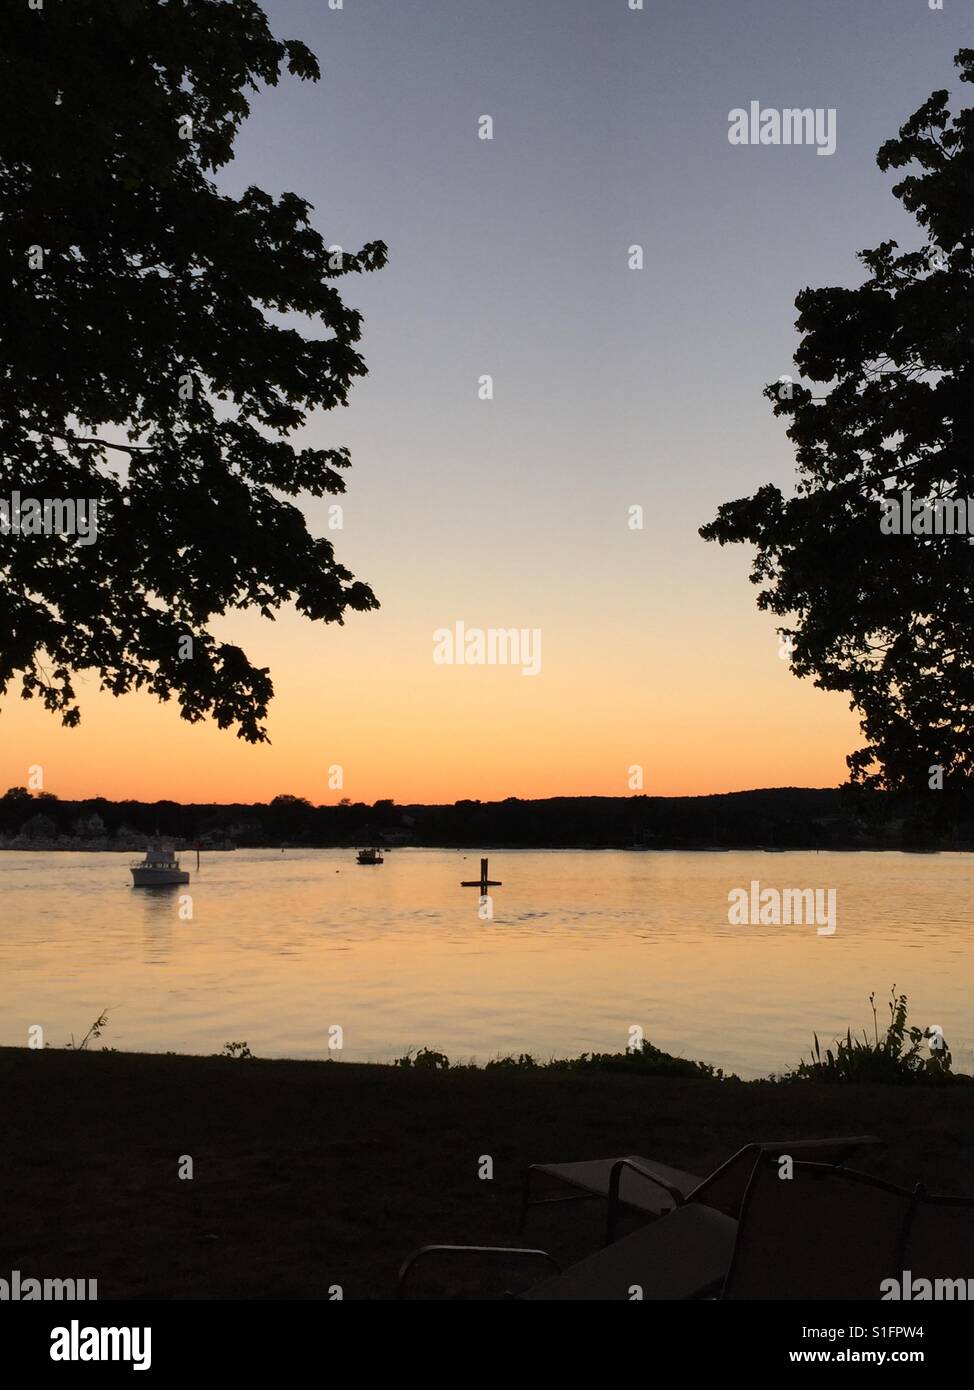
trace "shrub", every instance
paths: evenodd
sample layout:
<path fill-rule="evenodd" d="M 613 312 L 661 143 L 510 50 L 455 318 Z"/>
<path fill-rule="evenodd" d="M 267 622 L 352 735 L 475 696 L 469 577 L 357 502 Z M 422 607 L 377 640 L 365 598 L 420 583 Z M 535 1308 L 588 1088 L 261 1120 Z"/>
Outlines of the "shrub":
<path fill-rule="evenodd" d="M 410 1050 L 400 1058 L 395 1061 L 394 1065 L 401 1067 L 411 1067 L 415 1069 L 446 1070 L 450 1068 L 449 1058 L 444 1054 L 428 1048 L 422 1048 L 414 1056 Z"/>
<path fill-rule="evenodd" d="M 810 1080 L 828 1083 L 871 1082 L 909 1084 L 920 1082 L 940 1082 L 952 1079 L 950 1052 L 945 1041 L 935 1030 L 907 1026 L 907 995 L 895 995 L 895 985 L 888 1003 L 890 1019 L 884 1035 L 880 1038 L 874 992 L 869 996 L 874 1018 L 874 1039 L 870 1041 L 864 1029 L 861 1040 L 847 1031 L 846 1037 L 835 1040 L 834 1048 L 828 1048 L 823 1056 L 817 1034 L 813 1034 L 813 1057 L 807 1061 L 803 1058 L 797 1068 L 779 1079 L 788 1082 Z M 926 1056 L 920 1053 L 924 1043 L 928 1044 Z M 936 1046 L 932 1039 L 939 1039 L 941 1046 Z"/>
<path fill-rule="evenodd" d="M 553 1059 L 547 1065 L 558 1070 L 590 1070 L 701 1079 L 722 1080 L 726 1077 L 722 1070 L 709 1064 L 673 1056 L 643 1039 L 641 1044 L 621 1053 L 585 1054 L 573 1059 Z"/>

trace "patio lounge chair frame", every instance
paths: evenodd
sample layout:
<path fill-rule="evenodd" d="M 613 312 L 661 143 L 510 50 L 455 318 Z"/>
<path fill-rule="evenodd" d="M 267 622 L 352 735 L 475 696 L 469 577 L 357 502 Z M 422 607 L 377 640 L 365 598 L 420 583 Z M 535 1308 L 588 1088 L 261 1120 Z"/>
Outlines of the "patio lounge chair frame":
<path fill-rule="evenodd" d="M 739 1222 L 715 1209 L 708 1209 L 705 1203 L 683 1201 L 678 1208 L 614 1244 L 603 1247 L 562 1272 L 554 1258 L 542 1250 L 497 1247 L 427 1246 L 405 1260 L 400 1273 L 400 1298 L 405 1296 L 406 1279 L 418 1260 L 434 1254 L 493 1255 L 514 1259 L 545 1259 L 568 1280 L 569 1292 L 559 1295 L 557 1278 L 536 1284 L 517 1297 L 545 1297 L 545 1288 L 550 1286 L 554 1297 L 599 1299 L 612 1284 L 625 1288 L 629 1280 L 640 1280 L 640 1261 L 656 1274 L 661 1271 L 660 1260 L 684 1247 L 685 1237 L 698 1241 L 698 1255 L 682 1268 L 683 1292 L 674 1296 L 685 1299 L 734 1298 L 743 1245 L 751 1232 L 747 1223 L 761 1192 L 761 1183 L 773 1178 L 777 1164 L 773 1152 L 757 1153 L 747 1185 Z M 808 1180 L 837 1181 L 889 1194 L 902 1202 L 902 1214 L 895 1220 L 890 1274 L 910 1269 L 913 1262 L 912 1242 L 916 1219 L 926 1206 L 974 1210 L 974 1198 L 930 1194 L 921 1182 L 912 1189 L 833 1163 L 795 1162 L 792 1177 Z M 839 1297 L 881 1299 L 879 1286 L 873 1294 L 871 1282 L 867 1294 L 860 1290 Z M 592 1292 L 579 1293 L 578 1275 L 587 1278 Z M 775 1267 L 787 1287 L 787 1271 L 795 1262 Z M 727 1261 L 721 1273 L 715 1276 L 715 1262 Z M 955 1274 L 970 1279 L 966 1266 Z M 834 1292 L 823 1291 L 822 1298 L 835 1298 Z M 662 1273 L 667 1275 L 672 1266 L 663 1264 Z M 674 1270 L 680 1280 L 679 1259 Z M 754 1260 L 753 1251 L 745 1257 Z"/>
<path fill-rule="evenodd" d="M 408 1281 L 416 1265 L 431 1255 L 482 1255 L 500 1257 L 507 1259 L 520 1258 L 542 1259 L 552 1265 L 556 1273 L 562 1273 L 562 1264 L 548 1252 L 537 1248 L 503 1247 L 470 1245 L 432 1244 L 420 1248 L 413 1252 L 403 1261 L 398 1274 L 398 1299 L 404 1299 Z"/>
<path fill-rule="evenodd" d="M 845 1168 L 841 1165 L 799 1161 L 794 1164 L 793 1177 L 826 1181 L 835 1179 L 888 1194 L 901 1200 L 903 1208 L 893 1261 L 896 1268 L 902 1271 L 917 1207 L 923 1200 L 973 1205 L 974 1199 L 930 1197 L 920 1182 L 910 1189 L 877 1176 Z M 769 1168 L 774 1166 L 773 1154 L 763 1152 L 757 1158 L 751 1173 L 741 1208 L 737 1238 L 718 1298 L 725 1300 L 732 1293 L 737 1275 L 743 1242 L 748 1236 L 748 1217 L 763 1181 L 767 1180 Z M 878 1299 L 880 1295 L 878 1286 L 874 1295 Z"/>
<path fill-rule="evenodd" d="M 575 1165 L 539 1164 L 530 1165 L 524 1175 L 518 1231 L 524 1230 L 529 1209 L 536 1206 L 601 1198 L 607 1201 L 606 1242 L 614 1241 L 621 1209 L 640 1210 L 648 1219 L 662 1215 L 625 1200 L 620 1194 L 622 1176 L 627 1171 L 634 1172 L 660 1189 L 676 1208 L 691 1200 L 705 1201 L 707 1190 L 713 1187 L 735 1167 L 741 1170 L 740 1197 L 742 1201 L 754 1162 L 763 1153 L 808 1154 L 824 1148 L 837 1149 L 839 1153 L 829 1166 L 840 1166 L 860 1148 L 882 1142 L 875 1135 L 828 1138 L 758 1141 L 744 1146 L 706 1177 L 682 1174 L 692 1185 L 688 1192 L 667 1181 L 648 1167 L 654 1161 L 635 1155 L 619 1158 L 611 1165 L 607 1185 L 599 1183 L 586 1184 L 571 1175 L 558 1171 Z M 531 1199 L 532 1184 L 537 1174 L 579 1190 L 567 1195 Z"/>

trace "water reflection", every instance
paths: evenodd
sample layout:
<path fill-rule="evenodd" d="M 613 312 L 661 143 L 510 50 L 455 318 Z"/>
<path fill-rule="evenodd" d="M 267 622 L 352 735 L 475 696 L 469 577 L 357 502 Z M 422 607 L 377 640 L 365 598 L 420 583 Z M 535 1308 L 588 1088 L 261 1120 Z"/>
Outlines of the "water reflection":
<path fill-rule="evenodd" d="M 179 922 L 180 896 L 188 891 L 186 885 L 160 885 L 130 890 L 141 908 L 142 941 L 143 945 L 142 958 L 146 964 L 158 965 L 169 962 L 173 957 L 175 926 Z"/>
<path fill-rule="evenodd" d="M 968 1003 L 974 983 L 969 855 L 556 852 L 491 851 L 494 920 L 480 920 L 478 893 L 460 887 L 479 855 L 397 849 L 381 867 L 357 867 L 353 851 L 287 850 L 204 855 L 188 886 L 134 890 L 125 855 L 0 854 L 0 1043 L 22 1044 L 25 999 L 57 1036 L 66 1036 L 109 999 L 126 1003 L 111 1019 L 106 1045 L 151 1050 L 218 1051 L 226 1038 L 246 1039 L 256 1055 L 327 1056 L 327 1026 L 343 1025 L 346 1060 L 394 1058 L 410 1047 L 429 1046 L 460 1059 L 528 1051 L 541 1057 L 623 1049 L 633 1024 L 660 1047 L 751 1076 L 785 1068 L 807 1054 L 813 1030 L 823 1039 L 869 1024 L 868 994 L 884 999 L 893 983 L 910 996 L 910 1023 L 943 1025 L 958 1067 L 974 1069 L 974 1023 Z M 727 892 L 754 879 L 763 885 L 836 888 L 839 918 L 833 938 L 800 926 L 729 925 Z M 193 920 L 180 918 L 180 896 L 192 895 Z"/>

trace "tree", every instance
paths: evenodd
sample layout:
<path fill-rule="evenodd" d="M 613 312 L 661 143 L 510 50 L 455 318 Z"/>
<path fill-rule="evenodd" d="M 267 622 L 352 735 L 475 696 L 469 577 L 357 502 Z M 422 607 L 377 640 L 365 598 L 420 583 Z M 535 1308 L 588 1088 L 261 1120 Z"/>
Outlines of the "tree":
<path fill-rule="evenodd" d="M 974 494 L 974 373 L 972 363 L 974 291 L 974 109 L 950 116 L 947 91 L 937 91 L 877 153 L 881 170 L 910 168 L 892 192 L 915 218 L 928 245 L 901 253 L 895 240 L 859 254 L 870 277 L 857 288 L 804 289 L 796 299 L 801 343 L 794 357 L 805 379 L 829 386 L 823 395 L 783 379 L 764 388 L 776 414 L 789 418 L 788 438 L 795 444 L 799 476 L 796 495 L 785 499 L 777 487 L 764 485 L 753 496 L 724 504 L 700 533 L 705 539 L 756 545 L 751 580 L 761 588 L 758 607 L 793 619 L 781 632 L 793 640 L 792 670 L 822 688 L 849 692 L 867 743 L 847 758 L 853 784 L 918 792 L 937 785 L 936 767 L 943 767 L 944 786 L 965 792 L 974 777 L 974 552 L 969 534 L 905 533 L 891 533 L 905 489 L 934 526 L 938 505 L 954 514 L 953 497 Z M 956 55 L 961 81 L 974 81 L 974 48 Z M 967 525 L 974 531 L 974 500 Z"/>
<path fill-rule="evenodd" d="M 271 834 L 278 839 L 285 837 L 302 837 L 310 833 L 313 823 L 313 807 L 307 799 L 289 794 L 283 794 L 275 797 L 269 805 L 265 822 Z"/>
<path fill-rule="evenodd" d="M 230 160 L 236 132 L 249 111 L 248 94 L 288 73 L 310 81 L 320 77 L 316 59 L 302 42 L 275 40 L 257 0 L 47 0 L 42 9 L 4 5 L 0 22 L 0 500 L 7 499 L 0 558 L 0 697 L 18 677 L 23 698 L 38 697 L 70 727 L 80 720 L 72 677 L 92 671 L 113 695 L 144 687 L 163 700 L 175 696 L 187 721 L 211 717 L 250 742 L 262 741 L 272 681 L 239 647 L 216 639 L 208 624 L 228 611 L 255 608 L 267 618 L 288 601 L 311 620 L 342 623 L 344 612 L 378 607 L 373 591 L 336 561 L 330 540 L 312 537 L 292 497 L 341 493 L 348 449 L 296 447 L 290 438 L 314 409 L 345 405 L 351 383 L 367 371 L 357 349 L 362 317 L 344 305 L 334 282 L 343 275 L 382 267 L 387 247 L 374 240 L 355 253 L 324 245 L 304 198 L 250 187 L 237 199 L 220 192 L 210 176 Z M 23 499 L 84 499 L 97 536 L 46 534 L 14 533 L 15 492 Z M 280 316 L 304 315 L 300 328 Z"/>
<path fill-rule="evenodd" d="M 21 827 L 21 835 L 31 839 L 49 839 L 57 834 L 57 828 L 53 820 L 43 813 L 36 813 L 25 821 Z"/>

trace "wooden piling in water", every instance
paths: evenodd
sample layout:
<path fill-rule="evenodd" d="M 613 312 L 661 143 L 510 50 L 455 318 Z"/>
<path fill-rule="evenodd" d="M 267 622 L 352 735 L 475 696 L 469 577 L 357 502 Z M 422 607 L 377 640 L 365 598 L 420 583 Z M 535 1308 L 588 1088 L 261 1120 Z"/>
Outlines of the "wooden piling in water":
<path fill-rule="evenodd" d="M 485 896 L 489 887 L 498 886 L 502 886 L 502 881 L 490 880 L 488 876 L 488 858 L 482 857 L 480 861 L 480 876 L 479 880 L 473 881 L 462 881 L 460 886 L 480 888 L 481 896 Z"/>

